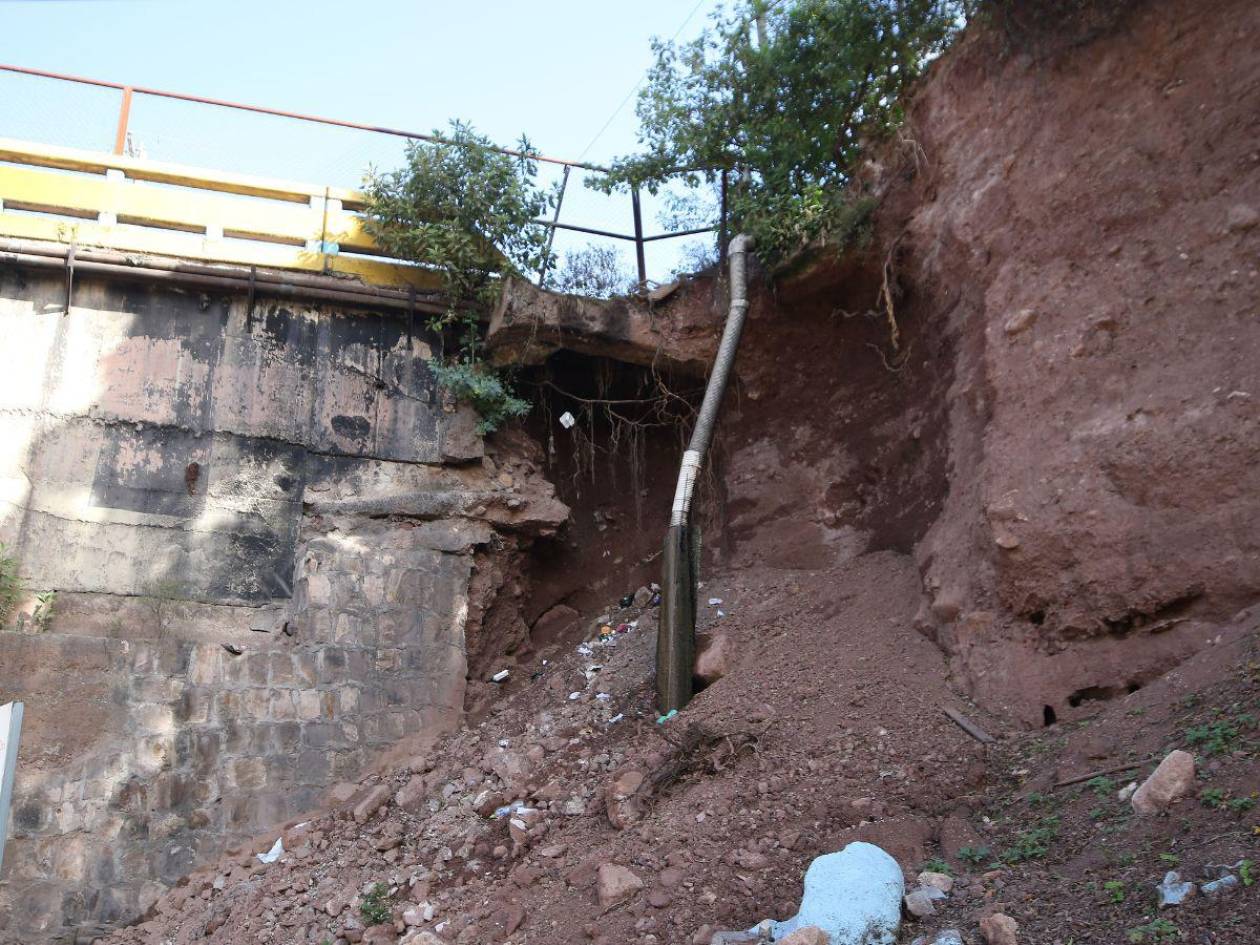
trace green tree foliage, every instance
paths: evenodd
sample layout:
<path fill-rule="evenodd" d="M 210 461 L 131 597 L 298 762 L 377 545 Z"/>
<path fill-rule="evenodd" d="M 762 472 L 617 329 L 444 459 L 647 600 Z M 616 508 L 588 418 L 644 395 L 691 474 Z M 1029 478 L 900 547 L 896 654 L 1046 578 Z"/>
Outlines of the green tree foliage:
<path fill-rule="evenodd" d="M 654 41 L 655 61 L 637 106 L 644 154 L 619 160 L 604 187 L 639 185 L 652 191 L 684 171 L 691 186 L 712 185 L 723 169 L 735 175 L 729 205 L 734 228 L 753 234 L 763 258 L 780 259 L 802 244 L 822 236 L 842 241 L 863 223 L 870 206 L 856 210 L 845 189 L 867 142 L 880 139 L 902 120 L 901 96 L 942 49 L 961 25 L 965 0 L 755 0 L 731 13 L 719 12 L 702 36 L 689 43 Z M 765 15 L 765 45 L 752 41 L 756 14 Z"/>
<path fill-rule="evenodd" d="M 481 414 L 483 432 L 490 432 L 506 419 L 526 412 L 529 404 L 513 396 L 508 384 L 483 363 L 478 353 L 480 319 L 495 305 L 505 277 L 538 270 L 546 251 L 546 229 L 535 222 L 551 205 L 551 196 L 537 185 L 537 163 L 528 140 L 518 144 L 519 156 L 505 154 L 465 123 L 455 121 L 438 141 L 413 141 L 407 146 L 405 166 L 389 173 L 368 175 L 368 212 L 364 226 L 382 248 L 392 254 L 432 268 L 440 273 L 449 308 L 430 323 L 434 331 L 454 331 L 459 350 L 434 370 L 440 382 L 455 396 L 471 400 Z"/>

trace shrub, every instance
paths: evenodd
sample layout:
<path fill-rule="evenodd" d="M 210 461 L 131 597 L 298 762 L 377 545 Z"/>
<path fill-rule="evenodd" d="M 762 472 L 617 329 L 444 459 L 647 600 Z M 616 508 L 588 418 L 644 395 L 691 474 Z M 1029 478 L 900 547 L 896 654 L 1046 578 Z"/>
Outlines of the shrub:
<path fill-rule="evenodd" d="M 434 141 L 411 141 L 406 148 L 406 166 L 386 174 L 370 173 L 366 189 L 369 204 L 364 226 L 384 250 L 438 271 L 448 303 L 445 312 L 429 322 L 434 331 L 454 333 L 457 351 L 436 373 L 454 395 L 468 398 L 481 413 L 483 433 L 495 429 L 505 418 L 523 413 L 529 405 L 513 396 L 507 383 L 482 362 L 479 352 L 480 320 L 497 302 L 505 277 L 538 270 L 546 252 L 546 229 L 536 222 L 552 202 L 550 196 L 536 185 L 537 163 L 527 140 L 517 146 L 521 156 L 506 155 L 465 123 L 453 122 L 447 135 Z"/>
<path fill-rule="evenodd" d="M 20 575 L 16 558 L 8 553 L 6 546 L 0 543 L 0 627 L 7 625 L 19 600 L 24 592 L 24 588 Z"/>

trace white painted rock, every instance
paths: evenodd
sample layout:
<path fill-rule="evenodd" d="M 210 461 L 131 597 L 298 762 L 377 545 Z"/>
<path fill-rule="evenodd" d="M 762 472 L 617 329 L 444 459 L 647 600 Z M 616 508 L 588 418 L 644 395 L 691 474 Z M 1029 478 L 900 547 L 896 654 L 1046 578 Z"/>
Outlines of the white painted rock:
<path fill-rule="evenodd" d="M 863 842 L 852 842 L 841 851 L 816 858 L 809 867 L 804 877 L 804 893 L 799 913 L 788 921 L 772 923 L 773 940 L 778 942 L 800 929 L 815 926 L 830 936 L 830 945 L 894 945 L 900 923 L 904 881 L 900 867 L 890 855 L 875 845 Z"/>
<path fill-rule="evenodd" d="M 1152 814 L 1165 810 L 1190 792 L 1195 782 L 1195 757 L 1186 751 L 1174 750 L 1168 754 L 1145 782 L 1136 790 L 1131 799 L 1131 804 L 1135 812 L 1142 815 Z"/>

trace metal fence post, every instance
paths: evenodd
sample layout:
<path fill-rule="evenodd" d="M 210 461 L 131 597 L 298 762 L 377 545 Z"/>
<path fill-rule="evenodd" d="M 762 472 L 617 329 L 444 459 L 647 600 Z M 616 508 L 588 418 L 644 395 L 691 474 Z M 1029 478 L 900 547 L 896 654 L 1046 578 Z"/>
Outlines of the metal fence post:
<path fill-rule="evenodd" d="M 631 190 L 633 215 L 635 244 L 637 261 L 638 281 L 640 288 L 644 287 L 647 281 L 642 221 L 639 190 L 637 186 Z"/>
<path fill-rule="evenodd" d="M 115 141 L 114 154 L 121 155 L 125 154 L 129 118 L 133 96 L 133 88 L 129 86 L 123 88 Z"/>
<path fill-rule="evenodd" d="M 545 287 L 545 282 L 550 264 L 552 246 L 553 246 L 556 229 L 554 225 L 549 228 L 547 240 L 540 268 L 538 284 L 539 288 Z M 558 223 L 571 169 L 571 165 L 565 165 L 564 167 L 560 189 L 553 217 L 553 224 Z"/>

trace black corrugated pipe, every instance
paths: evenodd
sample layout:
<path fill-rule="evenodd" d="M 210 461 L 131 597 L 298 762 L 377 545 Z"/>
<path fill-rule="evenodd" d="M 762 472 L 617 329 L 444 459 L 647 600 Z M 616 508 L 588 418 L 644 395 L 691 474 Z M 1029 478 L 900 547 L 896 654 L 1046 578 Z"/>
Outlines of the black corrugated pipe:
<path fill-rule="evenodd" d="M 694 430 L 682 460 L 663 555 L 662 595 L 657 653 L 657 708 L 662 715 L 683 708 L 692 699 L 695 655 L 695 625 L 698 558 L 695 534 L 689 522 L 690 507 L 696 479 L 705 458 L 737 350 L 747 309 L 746 257 L 754 244 L 751 237 L 741 233 L 732 240 L 729 248 L 730 296 L 729 312 Z"/>

